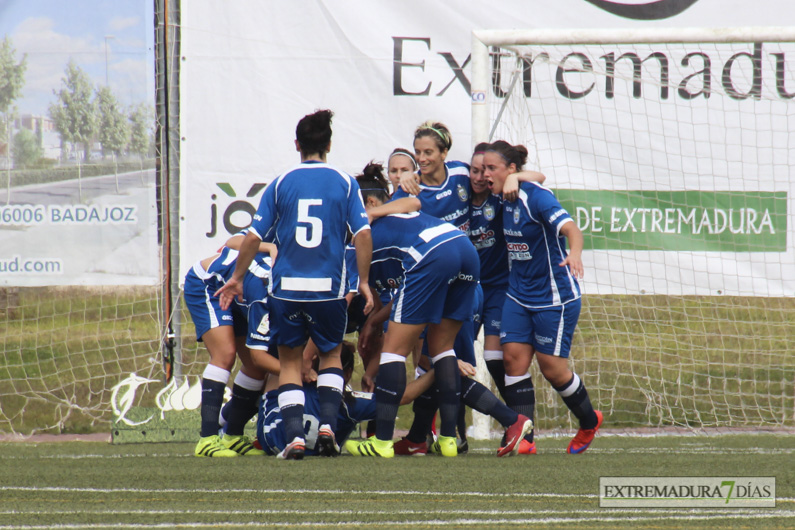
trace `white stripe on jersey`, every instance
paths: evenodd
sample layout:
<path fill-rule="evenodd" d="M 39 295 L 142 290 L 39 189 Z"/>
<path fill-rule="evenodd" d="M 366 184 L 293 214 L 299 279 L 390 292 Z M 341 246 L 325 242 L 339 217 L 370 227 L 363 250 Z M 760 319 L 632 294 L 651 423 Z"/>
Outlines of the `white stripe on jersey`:
<path fill-rule="evenodd" d="M 446 223 L 434 227 L 428 228 L 419 233 L 419 237 L 427 243 L 436 237 L 443 234 L 458 230 L 455 226 L 451 224 Z"/>
<path fill-rule="evenodd" d="M 285 290 L 305 292 L 325 292 L 330 291 L 332 284 L 332 278 L 312 278 L 290 277 L 281 277 L 281 288 Z"/>
<path fill-rule="evenodd" d="M 552 298 L 553 305 L 559 305 L 561 301 L 560 295 L 552 266 L 551 257 L 549 250 L 549 244 L 546 233 L 543 227 L 543 224 L 534 218 L 531 213 L 528 203 L 527 204 L 528 198 L 527 193 L 520 189 L 519 193 L 519 197 L 527 212 L 531 220 L 536 223 L 542 225 L 542 234 L 544 235 L 545 247 L 547 254 L 547 259 L 551 284 Z"/>

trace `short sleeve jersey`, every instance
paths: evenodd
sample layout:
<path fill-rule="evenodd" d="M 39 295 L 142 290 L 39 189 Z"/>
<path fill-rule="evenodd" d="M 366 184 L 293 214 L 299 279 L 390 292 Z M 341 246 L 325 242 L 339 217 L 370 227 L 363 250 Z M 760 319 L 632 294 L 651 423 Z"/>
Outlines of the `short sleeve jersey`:
<path fill-rule="evenodd" d="M 272 271 L 270 291 L 272 297 L 292 301 L 313 301 L 336 300 L 344 297 L 348 288 L 345 254 L 346 237 L 349 231 L 354 235 L 369 227 L 358 184 L 348 175 L 325 163 L 308 161 L 302 163 L 279 177 L 266 189 L 249 231 L 265 240 L 273 238 L 280 251 Z"/>
<path fill-rule="evenodd" d="M 278 402 L 278 389 L 269 392 L 262 398 L 258 420 L 258 438 L 264 449 L 271 454 L 277 454 L 285 447 L 286 443 L 284 430 Z M 337 418 L 337 428 L 335 435 L 337 443 L 341 445 L 351 434 L 360 422 L 372 420 L 376 418 L 376 404 L 372 393 L 353 392 L 353 396 L 342 400 Z M 307 444 L 306 455 L 317 455 L 314 445 L 318 434 L 320 410 L 320 404 L 316 384 L 304 386 L 305 397 L 304 416 L 305 437 Z"/>
<path fill-rule="evenodd" d="M 430 252 L 446 242 L 459 237 L 465 237 L 465 234 L 452 225 L 422 212 L 414 212 L 407 214 L 395 214 L 386 216 L 375 221 L 372 228 L 373 248 L 373 258 L 370 273 L 370 282 L 379 293 L 400 287 L 405 272 L 412 269 Z"/>
<path fill-rule="evenodd" d="M 559 265 L 567 255 L 565 237 L 560 235 L 561 226 L 573 221 L 568 212 L 563 208 L 550 190 L 536 183 L 521 183 L 518 198 L 515 202 L 503 202 L 503 226 L 510 262 L 510 267 L 508 295 L 521 305 L 533 309 L 559 306 L 580 298 L 581 294 L 578 283 L 568 266 L 563 267 Z"/>
<path fill-rule="evenodd" d="M 470 203 L 470 220 L 468 234 L 479 255 L 481 267 L 481 284 L 485 286 L 507 286 L 509 270 L 508 257 L 503 229 L 502 200 L 499 196 L 490 194 L 482 205 L 478 206 Z"/>
<path fill-rule="evenodd" d="M 471 194 L 469 171 L 469 167 L 466 163 L 458 161 L 445 162 L 446 180 L 439 186 L 432 186 L 420 185 L 420 192 L 416 197 L 422 202 L 422 212 L 452 224 L 462 230 L 466 232 L 469 219 L 469 198 Z M 394 199 L 410 196 L 400 188 L 393 194 Z"/>

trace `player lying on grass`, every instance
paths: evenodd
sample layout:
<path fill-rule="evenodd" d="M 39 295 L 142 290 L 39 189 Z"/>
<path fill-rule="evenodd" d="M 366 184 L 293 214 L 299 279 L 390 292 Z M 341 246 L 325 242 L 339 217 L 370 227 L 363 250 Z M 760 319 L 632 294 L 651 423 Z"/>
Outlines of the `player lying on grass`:
<path fill-rule="evenodd" d="M 386 215 L 373 221 L 373 262 L 371 268 L 371 282 L 380 290 L 394 285 L 399 287 L 393 300 L 376 382 L 377 420 L 375 437 L 356 445 L 346 444 L 346 448 L 354 454 L 387 457 L 394 456 L 392 439 L 397 408 L 406 385 L 405 361 L 424 328 L 428 327 L 427 341 L 429 354 L 436 373 L 435 377 L 441 421 L 438 451 L 444 456 L 456 456 L 458 452 L 455 437 L 461 383 L 454 346 L 455 339 L 463 321 L 471 318 L 479 270 L 477 253 L 464 234 L 453 225 L 419 212 Z M 388 185 L 378 166 L 370 164 L 358 179 L 369 216 L 388 199 Z M 513 452 L 520 439 L 533 426 L 529 419 L 517 415 L 516 425 L 511 426 L 511 443 L 505 454 Z"/>
<path fill-rule="evenodd" d="M 503 227 L 511 265 L 508 290 L 502 314 L 500 336 L 504 354 L 505 380 L 504 396 L 509 407 L 530 417 L 534 406 L 534 390 L 528 371 L 534 356 L 544 378 L 551 384 L 580 423 L 580 428 L 566 450 L 571 454 L 582 453 L 588 448 L 602 422 L 602 412 L 594 410 L 583 382 L 568 366 L 571 343 L 581 308 L 581 292 L 577 279 L 583 276 L 582 260 L 583 237 L 578 227 L 550 190 L 536 183 L 521 183 L 517 200 L 503 202 Z M 524 146 L 513 146 L 502 140 L 486 146 L 484 157 L 484 174 L 491 184 L 493 193 L 501 193 L 508 176 L 522 169 L 528 153 Z M 566 253 L 567 239 L 570 248 Z"/>
<path fill-rule="evenodd" d="M 257 439 L 267 455 L 276 455 L 283 451 L 287 444 L 287 440 L 278 401 L 278 385 L 274 378 L 273 384 L 269 378 L 266 393 L 261 402 L 257 425 Z M 345 442 L 357 427 L 359 423 L 375 419 L 376 415 L 376 403 L 372 393 L 345 391 L 337 415 L 335 438 L 341 443 Z M 317 439 L 319 426 L 320 402 L 316 383 L 304 383 L 305 400 L 304 419 L 305 456 L 316 456 L 321 454 L 317 446 Z M 433 383 L 433 370 L 412 382 L 407 387 L 400 404 L 409 403 Z M 343 366 L 344 379 L 346 386 L 353 372 L 355 349 L 352 344 L 344 342 L 341 351 L 341 359 Z M 314 369 L 318 369 L 316 359 Z"/>
<path fill-rule="evenodd" d="M 225 310 L 221 308 L 218 299 L 212 296 L 233 274 L 238 251 L 225 246 L 220 253 L 197 262 L 186 275 L 184 287 L 185 302 L 195 325 L 197 340 L 204 343 L 210 355 L 210 361 L 203 372 L 202 381 L 201 422 L 200 439 L 195 449 L 195 455 L 203 457 L 235 457 L 239 455 L 261 454 L 244 434 L 244 425 L 256 414 L 267 371 L 278 373 L 278 363 L 262 355 L 262 349 L 267 350 L 267 282 L 270 258 L 265 252 L 276 254 L 275 246 L 263 242 L 244 279 L 246 294 L 245 301 L 237 301 Z M 222 439 L 218 436 L 220 412 L 227 384 L 237 356 L 244 365 L 235 378 L 229 408 L 227 433 Z M 234 245 L 235 237 L 229 241 Z"/>

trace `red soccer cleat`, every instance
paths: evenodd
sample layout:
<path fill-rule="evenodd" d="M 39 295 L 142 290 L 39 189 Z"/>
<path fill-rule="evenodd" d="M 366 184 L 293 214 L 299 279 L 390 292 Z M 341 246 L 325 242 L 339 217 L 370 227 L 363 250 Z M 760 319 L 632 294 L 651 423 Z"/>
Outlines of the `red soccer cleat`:
<path fill-rule="evenodd" d="M 410 441 L 408 438 L 404 437 L 399 441 L 395 442 L 393 447 L 395 455 L 410 456 L 423 456 L 427 454 L 428 450 L 428 444 L 425 442 L 417 443 Z"/>
<path fill-rule="evenodd" d="M 522 441 L 525 435 L 533 429 L 533 422 L 527 417 L 520 414 L 516 422 L 507 429 L 505 435 L 505 445 L 498 450 L 497 456 L 500 457 L 508 455 L 516 455 L 519 448 L 520 441 Z"/>
<path fill-rule="evenodd" d="M 567 449 L 567 453 L 572 454 L 580 454 L 586 451 L 593 440 L 603 421 L 603 415 L 601 411 L 596 410 L 595 413 L 598 420 L 596 427 L 592 429 L 584 429 L 580 428 L 570 443 Z"/>
<path fill-rule="evenodd" d="M 522 439 L 519 444 L 519 448 L 518 449 L 517 454 L 522 455 L 534 455 L 537 453 L 536 446 L 535 442 L 530 442 L 525 439 Z"/>

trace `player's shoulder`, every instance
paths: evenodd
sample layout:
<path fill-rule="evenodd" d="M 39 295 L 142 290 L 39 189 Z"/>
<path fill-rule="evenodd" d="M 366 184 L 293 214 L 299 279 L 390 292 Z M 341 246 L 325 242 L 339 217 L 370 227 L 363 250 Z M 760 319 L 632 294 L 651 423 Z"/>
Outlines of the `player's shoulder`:
<path fill-rule="evenodd" d="M 449 175 L 464 175 L 469 176 L 470 165 L 465 162 L 461 161 L 446 161 L 445 165 L 447 168 Z"/>

